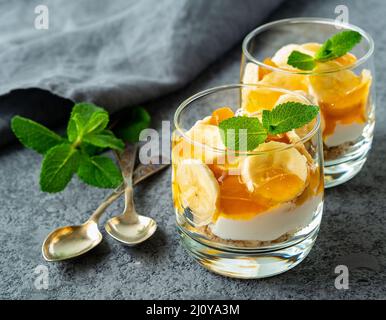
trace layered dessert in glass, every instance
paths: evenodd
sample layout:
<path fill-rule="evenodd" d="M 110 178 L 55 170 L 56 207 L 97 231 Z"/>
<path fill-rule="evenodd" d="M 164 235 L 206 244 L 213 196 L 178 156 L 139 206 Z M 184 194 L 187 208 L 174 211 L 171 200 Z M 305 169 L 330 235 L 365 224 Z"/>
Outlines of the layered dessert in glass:
<path fill-rule="evenodd" d="M 300 127 L 276 134 L 273 126 L 262 127 L 270 116 L 263 113 L 272 111 L 271 119 L 275 118 L 273 110 L 290 102 L 303 111 L 313 103 L 302 96 L 282 89 L 243 85 L 230 85 L 212 89 L 198 94 L 184 102 L 176 112 L 172 148 L 172 159 L 173 171 L 172 182 L 173 198 L 180 235 L 189 252 L 203 265 L 215 272 L 229 276 L 244 278 L 255 278 L 269 276 L 285 271 L 299 263 L 308 253 L 315 239 L 320 222 L 323 204 L 323 160 L 318 115 Z M 245 135 L 237 134 L 237 141 L 230 141 L 237 129 L 246 131 Z M 246 148 L 240 147 L 244 136 Z"/>
<path fill-rule="evenodd" d="M 335 21 L 327 19 L 295 18 L 273 22 L 260 27 L 249 34 L 243 42 L 243 56 L 241 68 L 241 83 L 259 84 L 279 87 L 298 92 L 320 106 L 322 117 L 322 129 L 324 148 L 326 187 L 334 186 L 345 182 L 359 172 L 366 160 L 368 152 L 371 147 L 375 119 L 374 114 L 375 107 L 373 65 L 372 57 L 373 49 L 373 42 L 370 36 L 358 27 L 346 24 L 339 24 Z M 351 50 L 347 52 L 328 57 L 328 49 L 334 45 L 339 51 L 341 43 L 334 43 L 340 41 L 344 44 L 348 42 L 339 35 L 352 32 L 357 34 L 357 41 Z M 300 58 L 300 63 L 290 63 L 293 57 Z M 323 59 L 316 59 L 324 51 L 325 55 Z M 315 62 L 307 60 L 307 57 L 315 58 Z M 307 65 L 309 61 L 313 66 Z"/>

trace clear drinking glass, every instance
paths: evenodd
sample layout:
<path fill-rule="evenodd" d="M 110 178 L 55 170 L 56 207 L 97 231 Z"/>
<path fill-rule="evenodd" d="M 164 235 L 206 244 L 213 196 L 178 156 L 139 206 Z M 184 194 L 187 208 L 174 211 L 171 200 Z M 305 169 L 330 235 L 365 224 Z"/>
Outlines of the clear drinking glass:
<path fill-rule="evenodd" d="M 196 94 L 182 103 L 175 113 L 172 143 L 172 183 L 173 199 L 179 233 L 184 246 L 194 259 L 209 270 L 226 276 L 240 278 L 260 278 L 275 275 L 286 271 L 300 263 L 308 254 L 316 239 L 322 215 L 324 189 L 322 144 L 319 115 L 308 125 L 285 134 L 269 136 L 265 143 L 261 144 L 254 151 L 234 151 L 226 148 L 222 142 L 218 122 L 234 115 L 245 115 L 258 118 L 262 110 L 270 107 L 251 98 L 250 91 L 271 99 L 273 103 L 295 101 L 307 104 L 312 103 L 303 96 L 284 89 L 252 85 L 235 84 L 213 88 Z M 244 108 L 253 104 L 261 106 L 258 113 L 246 115 Z"/>
<path fill-rule="evenodd" d="M 370 35 L 361 29 L 351 24 L 341 24 L 333 20 L 317 18 L 293 18 L 277 21 L 263 25 L 251 32 L 245 39 L 242 46 L 241 83 L 255 84 L 259 83 L 295 91 L 302 93 L 312 101 L 320 106 L 322 115 L 322 129 L 324 148 L 324 163 L 325 183 L 326 187 L 332 187 L 343 183 L 355 176 L 361 169 L 365 162 L 372 143 L 375 118 L 375 95 L 373 57 L 374 44 Z M 298 45 L 302 45 L 302 49 L 312 53 L 316 51 L 322 43 L 335 34 L 344 30 L 354 30 L 362 34 L 362 40 L 349 54 L 328 63 L 319 63 L 316 69 L 309 71 L 301 71 L 285 66 L 289 54 L 294 50 L 300 50 Z M 286 45 L 287 47 L 277 52 Z"/>

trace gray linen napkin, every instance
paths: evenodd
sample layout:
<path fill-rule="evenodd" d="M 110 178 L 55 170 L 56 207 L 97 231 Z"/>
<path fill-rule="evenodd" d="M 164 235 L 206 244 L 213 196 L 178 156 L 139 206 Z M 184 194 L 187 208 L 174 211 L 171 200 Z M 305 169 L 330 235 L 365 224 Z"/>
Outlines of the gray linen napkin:
<path fill-rule="evenodd" d="M 0 1 L 0 145 L 12 138 L 8 131 L 10 117 L 14 114 L 24 114 L 46 123 L 51 124 L 68 113 L 72 101 L 92 101 L 114 112 L 124 107 L 143 102 L 165 94 L 184 86 L 215 60 L 240 41 L 246 33 L 261 23 L 279 4 L 282 0 L 246 0 L 242 1 L 228 0 L 131 0 L 33 1 L 22 0 L 18 1 Z M 49 25 L 47 29 L 35 29 L 35 19 L 39 15 L 33 11 L 41 3 L 48 8 Z M 44 89 L 51 92 L 23 90 L 11 92 L 11 98 L 2 96 L 13 90 L 30 88 Z M 60 102 L 53 94 L 68 99 Z"/>

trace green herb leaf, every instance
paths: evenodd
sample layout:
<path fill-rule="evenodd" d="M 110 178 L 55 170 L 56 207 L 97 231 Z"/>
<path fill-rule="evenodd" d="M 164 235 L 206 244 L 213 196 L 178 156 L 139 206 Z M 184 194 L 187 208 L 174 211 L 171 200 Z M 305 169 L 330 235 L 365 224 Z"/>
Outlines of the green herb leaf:
<path fill-rule="evenodd" d="M 109 158 L 101 156 L 96 156 L 90 157 L 86 156 L 82 156 L 81 162 L 77 172 L 77 174 L 81 180 L 88 184 L 101 188 L 114 188 L 120 185 L 123 181 L 122 176 L 120 171 L 113 161 Z"/>
<path fill-rule="evenodd" d="M 247 151 L 254 150 L 257 146 L 265 141 L 267 137 L 267 133 L 258 118 L 252 117 L 244 117 L 241 116 L 237 117 L 233 117 L 222 121 L 219 125 L 220 130 L 222 139 L 226 147 L 232 150 L 241 151 Z"/>
<path fill-rule="evenodd" d="M 91 115 L 90 119 L 89 120 L 85 125 L 84 129 L 84 133 L 87 134 L 93 132 L 99 132 L 106 128 L 107 125 L 109 121 L 109 116 L 107 112 L 103 111 L 98 111 Z"/>
<path fill-rule="evenodd" d="M 79 165 L 80 155 L 79 151 L 67 143 L 65 144 L 57 145 L 50 149 L 46 154 L 43 160 L 40 181 L 41 190 L 43 191 L 52 193 L 62 191 L 67 186 L 73 175 L 77 170 Z"/>
<path fill-rule="evenodd" d="M 73 107 L 67 129 L 67 135 L 70 142 L 73 142 L 77 140 L 82 140 L 83 136 L 89 133 L 94 132 L 99 132 L 106 128 L 109 121 L 109 116 L 107 112 L 103 109 L 92 104 L 88 103 L 78 103 Z"/>
<path fill-rule="evenodd" d="M 317 116 L 319 111 L 319 107 L 315 105 L 306 105 L 301 103 L 295 102 L 287 102 L 277 106 L 271 111 L 267 110 L 263 110 L 262 122 L 265 129 L 271 134 L 277 134 L 284 133 L 303 126 L 308 123 Z"/>
<path fill-rule="evenodd" d="M 120 139 L 116 138 L 112 131 L 107 130 L 103 130 L 102 132 L 88 134 L 88 135 L 84 136 L 83 141 L 89 144 L 91 144 L 98 147 L 115 149 L 116 150 L 123 150 L 124 146 L 124 142 Z"/>
<path fill-rule="evenodd" d="M 14 116 L 11 121 L 11 128 L 15 135 L 19 140 L 25 147 L 30 148 L 42 154 L 46 153 L 48 150 L 56 145 L 57 145 L 62 143 L 66 141 L 60 136 L 42 125 L 31 120 L 20 116 Z"/>
<path fill-rule="evenodd" d="M 140 133 L 143 130 L 149 127 L 151 121 L 151 117 L 145 109 L 141 107 L 134 107 L 127 111 L 123 117 L 123 118 L 128 120 L 125 122 L 123 121 L 114 128 L 114 133 L 120 138 L 125 141 L 132 143 L 138 142 Z"/>
<path fill-rule="evenodd" d="M 323 62 L 341 57 L 351 50 L 356 45 L 361 41 L 362 37 L 360 33 L 355 31 L 350 30 L 346 30 L 336 34 L 327 40 L 318 51 L 315 56 L 315 60 L 318 61 Z"/>
<path fill-rule="evenodd" d="M 315 62 L 313 57 L 311 56 L 298 51 L 294 51 L 289 55 L 287 63 L 292 66 L 298 69 L 303 70 L 312 70 L 315 66 Z"/>
<path fill-rule="evenodd" d="M 97 155 L 97 154 L 101 154 L 106 148 L 94 146 L 94 145 L 87 143 L 83 141 L 81 145 L 80 146 L 81 151 L 86 154 L 90 156 Z"/>

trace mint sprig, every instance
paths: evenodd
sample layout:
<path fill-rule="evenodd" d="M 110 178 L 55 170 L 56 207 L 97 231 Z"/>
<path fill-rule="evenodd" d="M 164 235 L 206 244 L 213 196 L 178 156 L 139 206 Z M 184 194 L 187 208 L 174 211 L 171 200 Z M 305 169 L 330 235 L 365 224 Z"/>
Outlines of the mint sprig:
<path fill-rule="evenodd" d="M 362 37 L 359 32 L 350 30 L 346 30 L 341 32 L 334 35 L 326 41 L 316 53 L 314 57 L 300 52 L 295 50 L 289 56 L 287 62 L 290 65 L 298 69 L 303 70 L 312 70 L 316 66 L 316 62 L 324 62 L 336 59 L 344 55 L 351 50 L 361 41 Z"/>
<path fill-rule="evenodd" d="M 219 125 L 221 137 L 228 149 L 241 151 L 252 150 L 265 141 L 267 137 L 267 132 L 261 123 L 258 118 L 254 118 L 248 117 L 241 116 L 229 118 L 221 122 Z"/>
<path fill-rule="evenodd" d="M 263 110 L 262 120 L 264 128 L 271 134 L 279 134 L 287 132 L 301 127 L 305 125 L 309 122 L 316 117 L 319 111 L 319 107 L 314 105 L 305 105 L 301 103 L 295 102 L 287 102 L 277 106 L 272 110 Z"/>
<path fill-rule="evenodd" d="M 88 103 L 78 103 L 73 107 L 70 118 L 67 128 L 67 135 L 70 142 L 78 141 L 76 143 L 82 141 L 84 136 L 91 133 L 96 133 L 101 131 L 106 128 L 109 121 L 109 116 L 107 112 L 103 109 L 92 104 Z"/>
<path fill-rule="evenodd" d="M 311 56 L 298 51 L 293 51 L 288 58 L 288 59 L 287 63 L 292 66 L 298 68 L 296 69 L 305 70 L 313 70 L 316 65 L 314 58 Z"/>
<path fill-rule="evenodd" d="M 11 127 L 15 135 L 24 146 L 32 149 L 44 155 L 40 177 L 40 184 L 41 190 L 50 193 L 62 191 L 67 185 L 75 173 L 86 183 L 101 188 L 114 188 L 121 184 L 123 179 L 120 171 L 116 164 L 108 157 L 95 155 L 108 148 L 119 151 L 124 149 L 124 142 L 111 131 L 106 129 L 109 122 L 109 113 L 102 108 L 90 103 L 79 103 L 74 105 L 67 127 L 67 137 L 62 137 L 44 126 L 29 119 L 18 116 L 13 117 L 11 121 Z M 131 122 L 120 124 L 120 128 L 130 128 L 137 125 L 131 118 Z"/>
<path fill-rule="evenodd" d="M 238 151 L 249 151 L 253 150 L 260 144 L 266 141 L 268 134 L 273 135 L 284 133 L 302 127 L 314 119 L 317 115 L 319 111 L 319 107 L 315 105 L 308 105 L 296 102 L 288 102 L 277 105 L 273 110 L 263 110 L 261 123 L 259 119 L 255 117 L 251 117 L 239 116 L 230 118 L 223 121 L 219 124 L 220 131 L 223 142 L 228 149 Z"/>
<path fill-rule="evenodd" d="M 336 34 L 327 40 L 317 52 L 315 55 L 315 61 L 323 62 L 341 57 L 351 50 L 361 41 L 362 37 L 360 33 L 355 31 L 350 30 L 346 30 Z"/>

